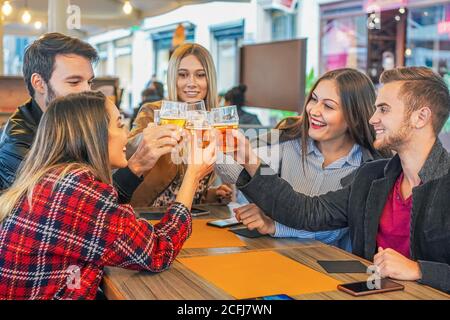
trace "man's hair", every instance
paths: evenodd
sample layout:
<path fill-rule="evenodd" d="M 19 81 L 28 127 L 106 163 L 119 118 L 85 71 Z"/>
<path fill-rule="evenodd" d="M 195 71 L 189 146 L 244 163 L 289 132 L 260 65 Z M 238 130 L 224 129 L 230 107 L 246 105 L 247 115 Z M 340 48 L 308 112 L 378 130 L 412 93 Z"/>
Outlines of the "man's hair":
<path fill-rule="evenodd" d="M 399 97 L 405 103 L 406 111 L 409 115 L 413 112 L 425 106 L 429 107 L 432 112 L 432 124 L 435 134 L 438 135 L 447 120 L 449 116 L 450 100 L 450 95 L 448 87 L 442 77 L 430 69 L 425 67 L 401 67 L 383 72 L 380 77 L 380 83 L 385 84 L 398 81 L 404 82 L 399 93 Z"/>
<path fill-rule="evenodd" d="M 36 73 L 40 75 L 46 83 L 48 83 L 52 75 L 54 69 L 55 59 L 56 55 L 73 54 L 87 58 L 92 63 L 96 63 L 99 58 L 96 49 L 89 44 L 79 39 L 67 36 L 60 33 L 47 33 L 28 46 L 25 52 L 23 66 L 23 74 L 27 88 L 31 97 L 34 97 L 35 91 L 31 83 L 31 78 L 34 73 Z"/>

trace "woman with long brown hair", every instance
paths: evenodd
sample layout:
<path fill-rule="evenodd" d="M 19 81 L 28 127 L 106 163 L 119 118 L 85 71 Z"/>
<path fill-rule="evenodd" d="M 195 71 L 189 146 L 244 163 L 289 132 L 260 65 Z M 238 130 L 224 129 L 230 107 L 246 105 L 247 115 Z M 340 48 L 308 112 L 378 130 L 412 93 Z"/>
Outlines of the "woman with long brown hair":
<path fill-rule="evenodd" d="M 353 174 L 364 162 L 383 157 L 372 147 L 375 135 L 373 129 L 369 124 L 369 120 L 375 109 L 374 104 L 376 97 L 374 86 L 367 76 L 356 70 L 347 68 L 327 72 L 317 80 L 306 99 L 302 116 L 285 119 L 277 127 L 279 135 L 276 143 L 273 134 L 260 138 L 259 146 L 266 141 L 266 146 L 259 148 L 257 154 L 298 192 L 313 196 L 340 189 L 350 183 Z M 306 239 L 315 239 L 350 250 L 351 246 L 347 228 L 320 232 L 311 232 L 289 228 L 270 219 L 255 204 L 249 204 L 238 210 L 244 218 L 243 223 L 251 229 L 257 228 L 263 233 L 268 225 L 274 237 L 296 237 Z M 235 181 L 243 167 L 217 165 L 218 170 L 226 182 Z M 264 156 L 274 153 L 279 150 L 279 158 L 273 159 Z"/>
<path fill-rule="evenodd" d="M 203 100 L 208 111 L 217 106 L 217 84 L 215 67 L 210 53 L 201 44 L 187 43 L 178 47 L 173 53 L 169 61 L 167 78 L 168 90 L 168 97 L 170 101 L 193 102 Z M 178 192 L 184 171 L 184 166 L 174 164 L 171 160 L 171 155 L 167 154 L 159 159 L 155 167 L 144 174 L 144 180 L 134 193 L 131 202 L 132 206 L 165 206 L 173 200 Z M 194 198 L 194 203 L 227 201 L 231 200 L 232 189 L 225 185 L 212 187 L 216 176 L 212 173 L 204 178 L 201 182 Z M 148 125 L 152 125 L 154 117 L 154 110 L 160 109 L 161 101 L 143 105 L 135 120 L 133 128 L 130 134 L 130 142 L 128 146 L 131 155 L 141 133 Z"/>
<path fill-rule="evenodd" d="M 20 170 L 14 183 L 0 198 L 0 299 L 94 299 L 102 277 L 104 266 L 117 266 L 137 270 L 163 271 L 170 266 L 192 229 L 190 210 L 195 191 L 201 178 L 212 170 L 215 152 L 214 146 L 204 149 L 197 148 L 194 137 L 189 145 L 188 156 L 202 154 L 203 163 L 189 161 L 183 181 L 176 199 L 160 222 L 154 225 L 143 219 L 137 219 L 132 206 L 119 204 L 117 191 L 112 185 L 111 170 L 127 166 L 126 152 L 127 133 L 116 106 L 100 92 L 87 92 L 79 94 L 73 94 L 53 101 L 43 116 L 38 129 L 36 139 Z M 70 278 L 76 273 L 77 279 Z"/>

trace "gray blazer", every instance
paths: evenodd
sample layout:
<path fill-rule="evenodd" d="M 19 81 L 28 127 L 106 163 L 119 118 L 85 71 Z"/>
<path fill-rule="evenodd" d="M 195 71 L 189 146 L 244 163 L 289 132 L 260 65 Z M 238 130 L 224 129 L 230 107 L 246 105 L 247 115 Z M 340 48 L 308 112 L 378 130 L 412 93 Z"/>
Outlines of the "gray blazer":
<path fill-rule="evenodd" d="M 252 179 L 244 169 L 238 180 L 237 186 L 250 200 L 256 204 L 269 216 L 275 220 L 290 227 L 312 231 L 326 230 L 349 227 L 353 253 L 371 261 L 376 253 L 376 239 L 381 215 L 388 196 L 402 170 L 399 158 L 397 154 L 390 160 L 377 160 L 366 163 L 358 169 L 351 184 L 343 189 L 315 197 L 309 197 L 294 191 L 290 185 L 275 174 L 261 175 L 262 166 Z M 412 199 L 410 249 L 411 258 L 419 262 L 423 277 L 419 282 L 426 284 L 444 291 L 450 291 L 450 196 L 450 158 L 448 153 L 438 139 L 419 174 L 422 184 L 413 188 Z"/>

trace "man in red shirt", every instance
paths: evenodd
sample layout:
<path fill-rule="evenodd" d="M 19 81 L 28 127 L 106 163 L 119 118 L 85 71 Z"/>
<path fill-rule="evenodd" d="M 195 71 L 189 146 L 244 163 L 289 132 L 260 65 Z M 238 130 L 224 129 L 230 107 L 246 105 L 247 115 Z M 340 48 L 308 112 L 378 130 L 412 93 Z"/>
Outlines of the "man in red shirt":
<path fill-rule="evenodd" d="M 437 137 L 449 117 L 450 97 L 447 85 L 439 75 L 424 66 L 392 69 L 383 73 L 380 80 L 382 84 L 376 102 L 376 110 L 370 121 L 376 133 L 374 145 L 377 149 L 390 149 L 397 153 L 392 159 L 372 161 L 362 166 L 357 172 L 351 185 L 341 190 L 317 197 L 308 197 L 294 191 L 290 185 L 275 174 L 263 174 L 266 165 L 250 161 L 256 157 L 248 146 L 239 149 L 235 156 L 237 161 L 245 164 L 237 185 L 243 193 L 273 219 L 290 227 L 312 231 L 326 230 L 349 227 L 352 240 L 353 253 L 370 260 L 378 267 L 382 276 L 402 280 L 414 280 L 450 292 L 450 158 Z M 265 216 L 245 209 L 236 209 L 236 217 L 250 228 L 265 234 L 272 234 L 274 230 L 273 221 Z M 242 143 L 246 144 L 245 137 L 238 135 Z"/>

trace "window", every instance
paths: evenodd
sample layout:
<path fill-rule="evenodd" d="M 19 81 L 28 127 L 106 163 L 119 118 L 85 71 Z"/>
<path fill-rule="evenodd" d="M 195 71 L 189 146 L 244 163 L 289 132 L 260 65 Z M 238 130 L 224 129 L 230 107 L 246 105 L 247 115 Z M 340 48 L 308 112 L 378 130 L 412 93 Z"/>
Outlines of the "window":
<path fill-rule="evenodd" d="M 167 80 L 167 74 L 168 64 L 172 47 L 172 40 L 176 25 L 169 29 L 171 30 L 152 33 L 150 38 L 153 40 L 154 54 L 154 67 L 156 78 L 157 79 L 165 84 L 165 88 L 167 88 L 166 82 Z M 190 24 L 186 27 L 185 25 L 186 42 L 194 42 L 195 38 L 195 25 Z"/>
<path fill-rule="evenodd" d="M 23 59 L 26 47 L 35 40 L 35 37 L 23 37 L 19 36 L 5 35 L 3 39 L 4 43 L 4 75 L 22 75 Z"/>
<path fill-rule="evenodd" d="M 355 68 L 365 73 L 367 66 L 367 46 L 368 36 L 365 16 L 348 17 L 327 19 L 322 19 L 321 56 L 321 74 L 330 70 L 346 67 Z"/>
<path fill-rule="evenodd" d="M 287 13 L 280 10 L 274 9 L 271 14 L 272 20 L 272 40 L 274 41 L 283 40 L 287 40 L 295 38 L 297 34 L 296 30 L 297 26 L 297 9 L 292 13 Z"/>
<path fill-rule="evenodd" d="M 407 38 L 407 48 L 405 54 L 405 64 L 408 66 L 426 66 L 432 68 L 437 72 L 448 79 L 450 79 L 450 4 L 427 7 L 415 8 L 411 8 L 408 15 Z"/>
<path fill-rule="evenodd" d="M 128 37 L 120 39 L 114 41 L 115 72 L 115 76 L 120 79 L 120 86 L 123 90 L 121 104 L 121 109 L 126 110 L 132 109 L 132 64 L 131 45 L 132 37 Z"/>
<path fill-rule="evenodd" d="M 97 77 L 103 76 L 107 76 L 108 74 L 108 70 L 107 65 L 108 65 L 107 61 L 108 57 L 108 43 L 102 43 L 97 45 L 97 49 L 99 56 L 99 60 L 96 66 L 95 67 L 95 73 Z"/>
<path fill-rule="evenodd" d="M 432 68 L 442 76 L 450 87 L 450 4 L 426 7 L 414 8 L 410 8 L 408 15 L 406 48 L 405 55 L 405 64 L 408 66 L 426 66 Z M 444 126 L 439 137 L 446 148 L 450 151 L 450 119 Z"/>
<path fill-rule="evenodd" d="M 364 11 L 362 0 L 350 0 L 327 4 L 320 5 L 321 28 L 320 41 L 320 68 L 319 73 L 322 74 L 330 70 L 346 67 L 355 68 L 365 73 L 367 69 L 368 43 L 368 38 L 367 17 Z"/>
<path fill-rule="evenodd" d="M 210 29 L 215 41 L 215 46 L 213 53 L 215 60 L 217 72 L 218 90 L 220 92 L 225 92 L 238 84 L 239 80 L 239 49 L 242 43 L 244 34 L 244 20 L 239 21 L 238 23 L 214 26 Z"/>

